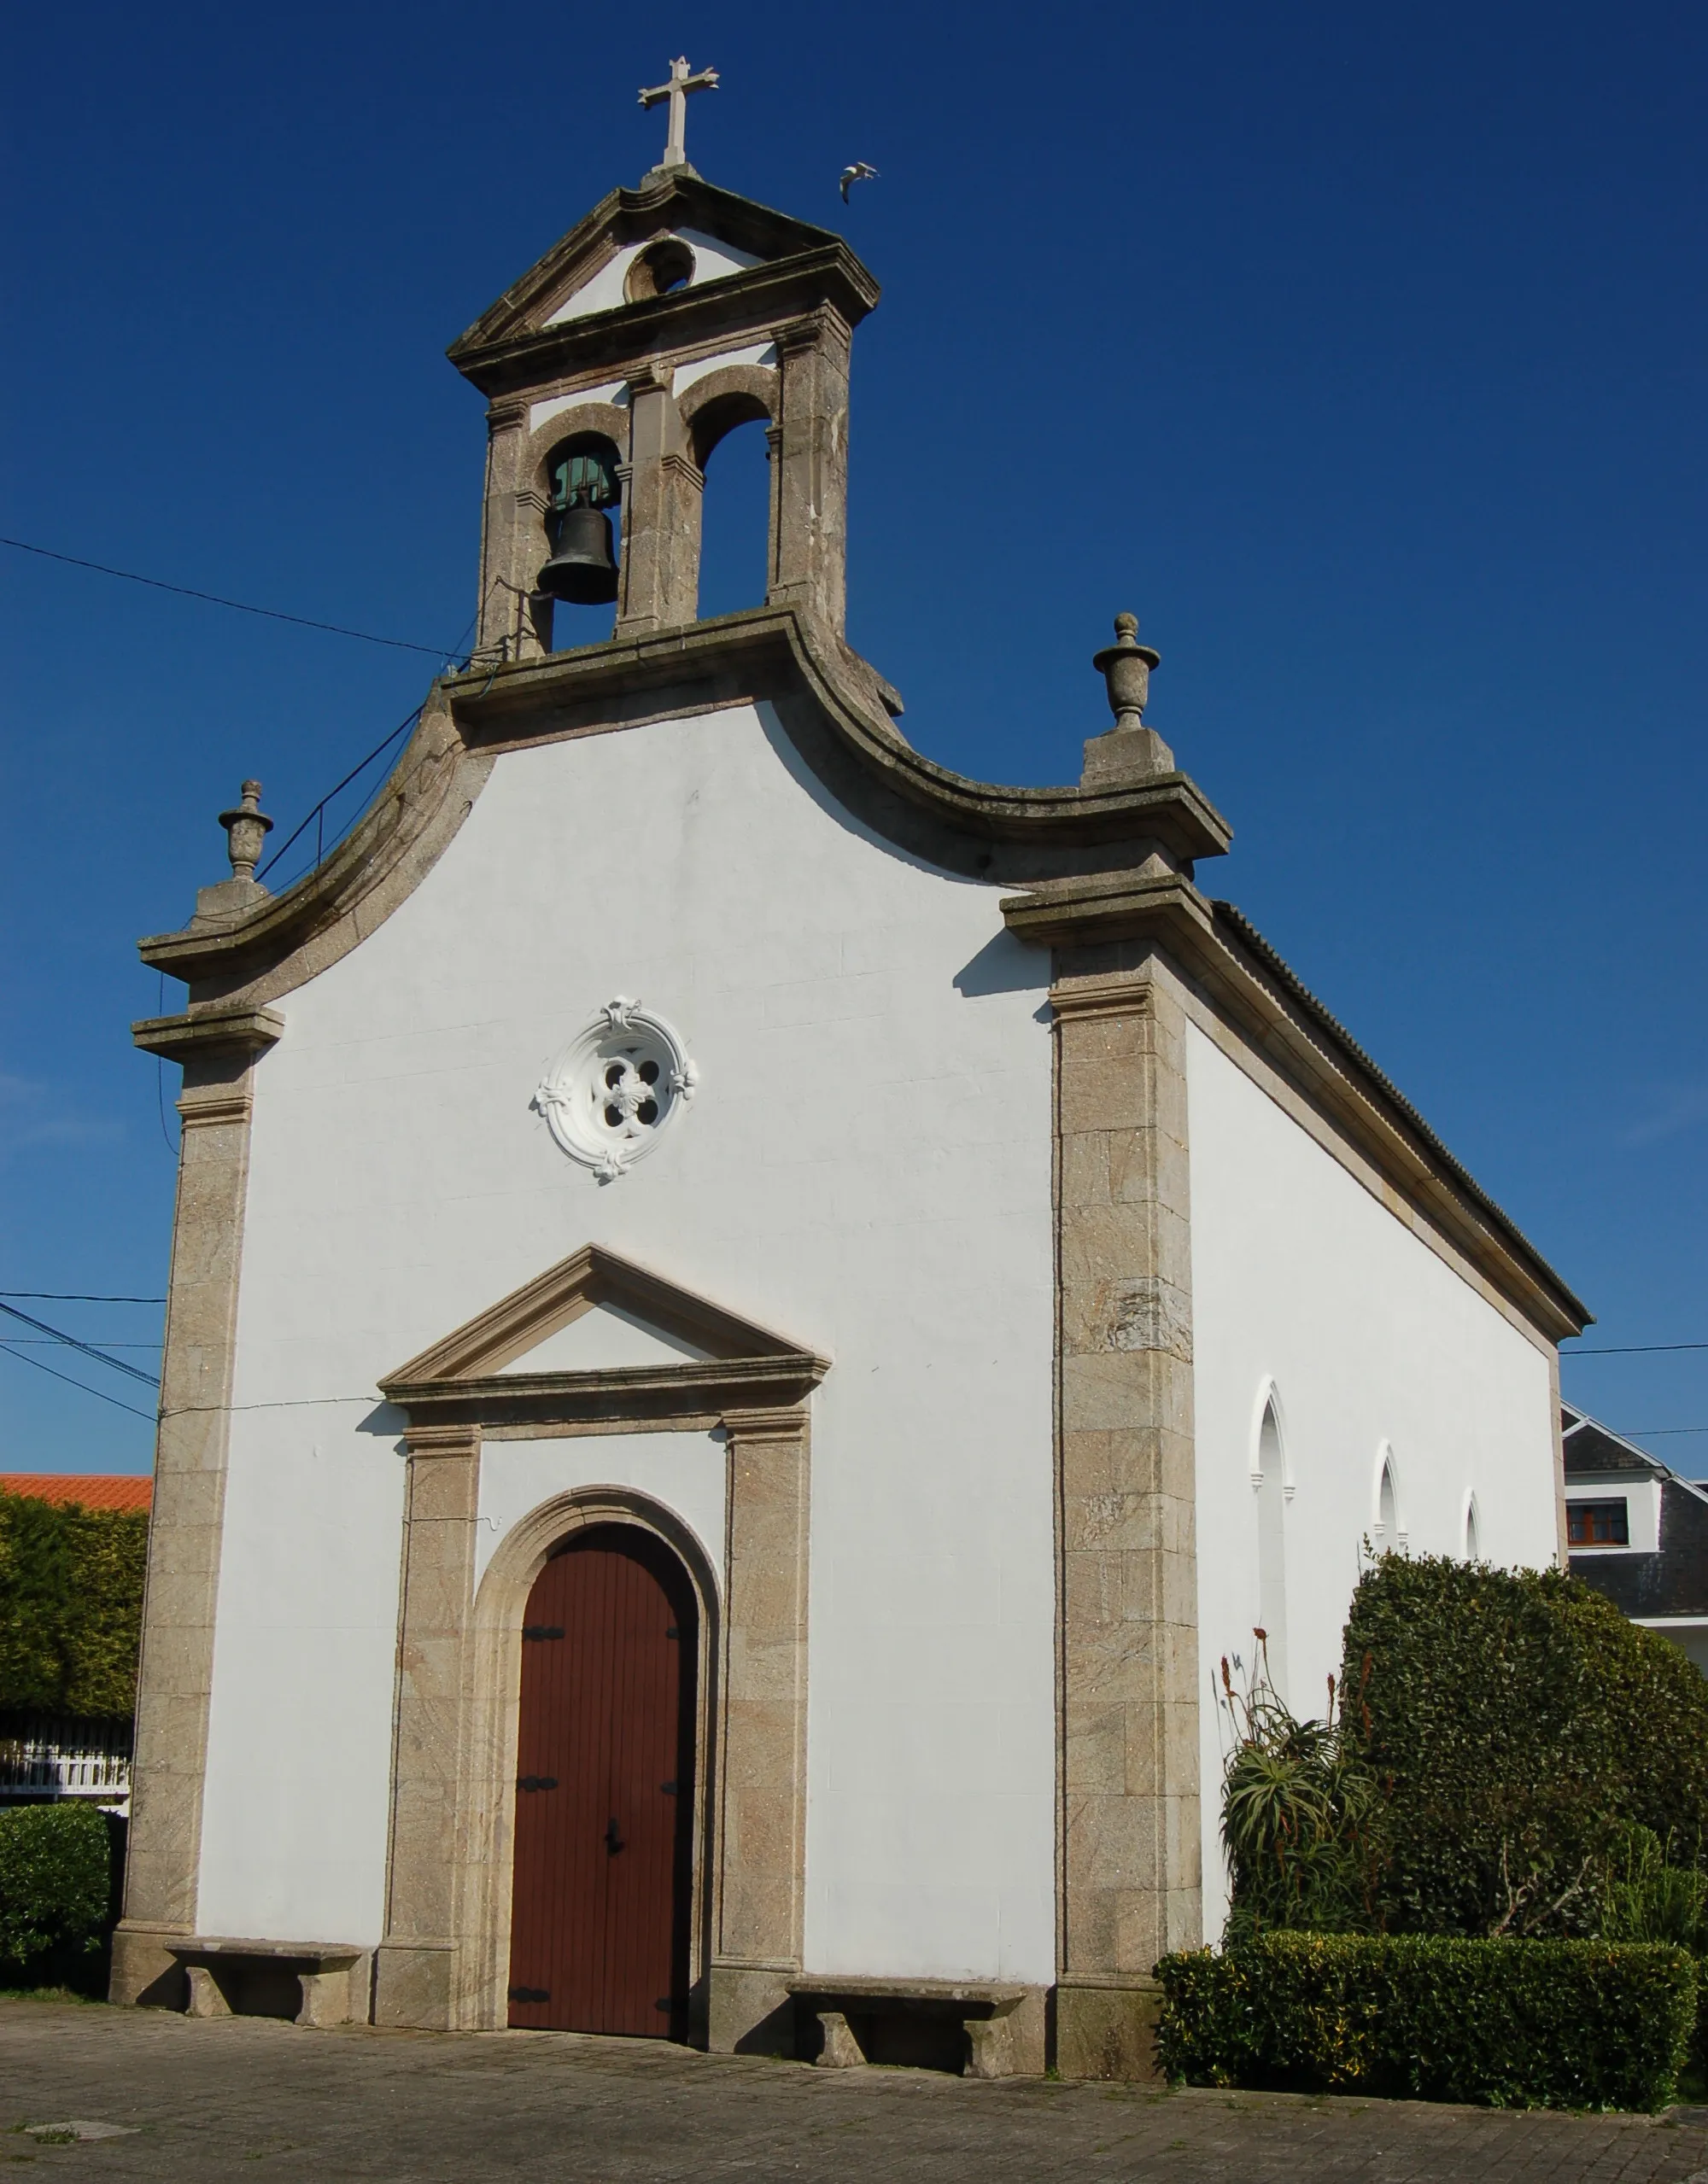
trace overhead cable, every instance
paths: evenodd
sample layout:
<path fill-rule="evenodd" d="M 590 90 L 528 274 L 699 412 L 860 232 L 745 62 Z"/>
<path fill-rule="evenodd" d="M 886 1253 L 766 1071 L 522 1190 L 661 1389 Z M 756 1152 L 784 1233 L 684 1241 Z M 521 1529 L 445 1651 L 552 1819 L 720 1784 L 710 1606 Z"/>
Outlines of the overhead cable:
<path fill-rule="evenodd" d="M 1579 1351 L 1561 1350 L 1559 1353 L 1563 1359 L 1578 1357 L 1708 1351 L 1708 1342 L 1685 1342 L 1670 1344 L 1604 1346 Z"/>
<path fill-rule="evenodd" d="M 108 1393 L 79 1381 L 0 1340 L 0 1352 L 47 1374 L 55 1378 L 151 1423 L 155 1422 L 155 1414 L 144 1411 Z"/>
<path fill-rule="evenodd" d="M 111 1368 L 152 1387 L 159 1388 L 160 1382 L 157 1377 L 93 1346 L 22 1312 L 9 1304 L 0 1303 L 0 1312 L 32 1328 L 38 1334 L 49 1336 Z"/>
<path fill-rule="evenodd" d="M 126 1295 L 97 1294 L 91 1293 L 49 1293 L 0 1289 L 0 1298 L 61 1301 L 86 1301 L 142 1305 L 164 1305 L 167 1300 L 163 1297 L 146 1297 Z"/>
<path fill-rule="evenodd" d="M 397 639 L 242 602 L 47 549 L 44 546 L 8 537 L 0 537 L 0 545 L 41 558 L 231 610 L 329 634 L 335 634 L 393 649 L 401 649 L 427 655 L 444 663 L 452 657 L 444 648 Z"/>

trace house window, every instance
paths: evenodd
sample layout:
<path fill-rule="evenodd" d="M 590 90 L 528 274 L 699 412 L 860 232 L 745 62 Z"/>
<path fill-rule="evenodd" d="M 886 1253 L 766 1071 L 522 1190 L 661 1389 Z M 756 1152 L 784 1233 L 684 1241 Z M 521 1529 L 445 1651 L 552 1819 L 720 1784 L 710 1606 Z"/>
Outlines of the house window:
<path fill-rule="evenodd" d="M 1568 1503 L 1568 1544 L 1573 1546 L 1625 1546 L 1629 1545 L 1628 1506 L 1623 1498 L 1617 1499 Z"/>

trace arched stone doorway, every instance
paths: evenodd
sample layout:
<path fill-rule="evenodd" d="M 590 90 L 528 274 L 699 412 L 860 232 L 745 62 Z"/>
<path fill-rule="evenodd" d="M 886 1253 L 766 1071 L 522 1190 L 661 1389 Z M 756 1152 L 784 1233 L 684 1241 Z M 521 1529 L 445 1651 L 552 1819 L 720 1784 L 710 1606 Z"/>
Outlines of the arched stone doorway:
<path fill-rule="evenodd" d="M 688 2032 L 699 1615 L 688 1571 L 659 1538 L 635 1526 L 604 1522 L 578 1528 L 551 1555 L 532 1585 L 524 1620 L 517 1749 L 508 2012 L 512 2026 L 684 2039 Z"/>
<path fill-rule="evenodd" d="M 385 1933 L 376 1956 L 372 2017 L 378 2024 L 497 2031 L 510 2022 L 512 1896 L 523 1654 L 540 1642 L 524 1639 L 532 1588 L 563 1541 L 580 1530 L 610 1523 L 656 1538 L 689 1575 L 697 1615 L 689 2035 L 720 2050 L 784 2051 L 793 2040 L 789 1980 L 800 1971 L 804 1901 L 806 1612 L 810 1457 L 807 1401 L 828 1362 L 600 1247 L 588 1245 L 477 1316 L 381 1383 L 402 1415 L 407 1460 Z M 591 1452 L 602 1435 L 722 1430 L 725 1474 L 723 1537 L 711 1549 L 664 1504 L 626 1486 L 590 1483 L 561 1491 L 504 1529 L 481 1574 L 481 1484 L 485 1441 L 580 1436 Z M 589 1369 L 506 1375 L 505 1366 L 589 1309 L 607 1303 L 709 1353 L 640 1371 Z"/>

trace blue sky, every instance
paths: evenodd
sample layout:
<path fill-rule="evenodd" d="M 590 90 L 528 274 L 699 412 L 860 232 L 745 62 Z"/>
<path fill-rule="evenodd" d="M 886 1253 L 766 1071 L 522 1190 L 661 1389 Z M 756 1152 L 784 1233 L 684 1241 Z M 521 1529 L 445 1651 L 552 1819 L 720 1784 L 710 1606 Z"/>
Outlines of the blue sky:
<path fill-rule="evenodd" d="M 472 614 L 483 412 L 443 347 L 614 183 L 635 181 L 664 139 L 635 96 L 681 50 L 723 79 L 690 108 L 689 155 L 712 181 L 845 231 L 886 289 L 855 345 L 850 636 L 904 692 L 907 731 L 931 756 L 986 780 L 1066 780 L 1106 717 L 1088 659 L 1123 606 L 1163 653 L 1149 715 L 1237 829 L 1233 854 L 1201 876 L 1250 914 L 1599 1314 L 1590 1345 L 1708 1341 L 1708 934 L 1703 193 L 1708 17 L 1685 5 L 1182 6 L 800 9 L 769 1 L 500 19 L 459 0 L 254 11 L 92 5 L 21 15 L 9 30 L 3 532 L 72 554 L 449 650 Z M 225 861 L 214 815 L 252 773 L 285 831 L 422 696 L 430 659 L 225 613 L 0 550 L 6 644 L 0 1082 L 0 1289 L 161 1294 L 170 1241 L 173 1072 L 132 1050 L 127 1025 L 161 1004 L 134 938 L 180 923 Z M 149 1424 L 0 1354 L 0 1469 L 145 1469 Z M 1566 1392 L 1623 1428 L 1708 1426 L 1708 1351 L 1568 1364 Z M 709 519 L 727 606 L 742 604 L 758 465 L 733 441 Z M 23 1302 L 22 1308 L 102 1343 L 157 1340 L 153 1307 Z M 146 1410 L 148 1392 L 61 1349 L 24 1351 Z M 1706 1433 L 1653 1441 L 1681 1469 L 1708 1475 Z M 855 158 L 880 169 L 843 213 L 835 178 Z"/>

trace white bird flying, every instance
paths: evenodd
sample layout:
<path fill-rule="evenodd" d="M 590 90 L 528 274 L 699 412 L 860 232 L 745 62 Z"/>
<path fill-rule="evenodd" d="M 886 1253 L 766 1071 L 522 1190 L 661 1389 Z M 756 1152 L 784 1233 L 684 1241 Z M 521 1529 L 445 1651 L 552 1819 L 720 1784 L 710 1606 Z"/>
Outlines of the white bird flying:
<path fill-rule="evenodd" d="M 863 161 L 857 161 L 844 168 L 839 181 L 840 196 L 845 205 L 848 204 L 850 186 L 852 183 L 870 178 L 877 178 L 878 170 Z"/>

